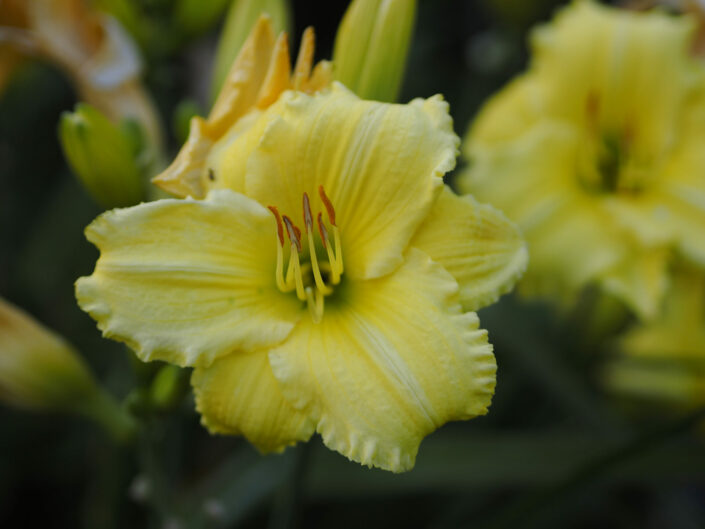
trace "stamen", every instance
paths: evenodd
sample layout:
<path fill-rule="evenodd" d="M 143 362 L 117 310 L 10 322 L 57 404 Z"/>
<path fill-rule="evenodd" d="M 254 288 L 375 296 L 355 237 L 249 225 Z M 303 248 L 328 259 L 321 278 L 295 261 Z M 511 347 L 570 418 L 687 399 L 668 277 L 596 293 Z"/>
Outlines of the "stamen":
<path fill-rule="evenodd" d="M 319 185 L 318 189 L 320 197 L 326 209 L 332 227 L 335 247 L 335 258 L 331 260 L 329 252 L 329 256 L 330 262 L 334 277 L 333 281 L 334 285 L 338 283 L 343 272 L 344 268 L 342 257 L 342 251 L 340 237 L 338 228 L 336 224 L 335 210 L 332 203 L 326 194 L 322 185 Z"/>
<path fill-rule="evenodd" d="M 283 218 L 284 223 L 286 226 L 289 239 L 292 244 L 296 246 L 297 253 L 302 251 L 301 238 L 301 232 L 285 214 Z"/>
<path fill-rule="evenodd" d="M 335 225 L 333 225 L 333 235 L 334 239 L 335 249 L 336 258 L 334 263 L 331 263 L 337 270 L 338 277 L 342 275 L 344 271 L 344 266 L 343 262 L 342 255 L 341 241 L 338 227 Z"/>
<path fill-rule="evenodd" d="M 322 278 L 316 253 L 312 227 L 313 225 L 312 215 L 310 207 L 310 202 L 307 193 L 303 193 L 303 212 L 304 220 L 309 246 L 310 259 L 312 267 L 315 282 L 318 289 L 324 294 L 329 294 L 333 291 L 325 283 Z"/>
<path fill-rule="evenodd" d="M 287 229 L 287 233 L 291 243 L 291 253 L 289 266 L 291 269 L 293 261 L 293 274 L 296 287 L 297 296 L 301 301 L 305 301 L 307 299 L 304 289 L 302 275 L 299 258 L 299 254 L 302 250 L 300 238 L 300 231 L 295 227 L 290 219 L 285 215 L 282 217 Z M 287 280 L 289 280 L 289 273 L 287 273 Z"/>
<path fill-rule="evenodd" d="M 276 270 L 275 274 L 276 278 L 276 284 L 280 291 L 285 292 L 292 290 L 286 286 L 283 274 L 283 253 L 284 239 L 282 221 L 277 208 L 273 206 L 268 206 L 268 209 L 274 214 L 277 224 L 277 237 L 278 241 L 277 248 L 277 255 Z"/>
<path fill-rule="evenodd" d="M 327 252 L 331 270 L 331 282 L 334 284 L 338 284 L 340 280 L 340 276 L 336 262 L 336 257 L 333 252 L 328 236 L 328 232 L 323 222 L 322 216 L 322 212 L 319 212 L 317 218 L 319 230 L 323 245 Z"/>
<path fill-rule="evenodd" d="M 322 319 L 324 308 L 324 294 L 317 289 L 315 290 L 309 286 L 306 290 L 307 305 L 313 322 L 318 325 Z"/>
<path fill-rule="evenodd" d="M 319 185 L 318 189 L 320 197 L 327 211 L 328 216 L 330 222 L 332 226 L 336 226 L 335 210 L 331 202 L 327 196 L 322 185 Z"/>

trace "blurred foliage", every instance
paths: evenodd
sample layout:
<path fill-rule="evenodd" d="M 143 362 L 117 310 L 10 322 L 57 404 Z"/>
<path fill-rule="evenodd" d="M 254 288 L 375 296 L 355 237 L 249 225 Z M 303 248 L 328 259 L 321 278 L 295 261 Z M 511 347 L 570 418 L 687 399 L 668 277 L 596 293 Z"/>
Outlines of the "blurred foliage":
<path fill-rule="evenodd" d="M 520 303 L 511 295 L 479 314 L 494 346 L 499 368 L 497 392 L 489 415 L 471 422 L 447 425 L 422 444 L 415 470 L 401 476 L 365 469 L 325 449 L 318 438 L 278 456 L 261 457 L 242 439 L 211 436 L 200 426 L 187 385 L 188 371 L 137 362 L 122 345 L 102 339 L 93 321 L 76 306 L 73 289 L 75 278 L 90 273 L 98 254 L 84 238 L 83 229 L 101 210 L 79 186 L 62 157 L 56 133 L 61 113 L 74 109 L 76 95 L 67 79 L 48 64 L 30 62 L 17 70 L 0 98 L 0 294 L 73 342 L 106 389 L 125 402 L 142 423 L 141 434 L 132 447 L 117 446 L 95 426 L 74 418 L 0 408 L 0 527 L 172 528 L 458 528 L 705 528 L 705 453 L 702 437 L 702 410 L 683 417 L 669 408 L 614 399 L 602 391 L 598 372 L 610 349 L 594 335 L 616 333 L 602 322 L 583 327 L 595 301 L 588 295 L 572 314 L 559 314 L 545 305 Z M 420 0 L 400 101 L 442 92 L 451 105 L 456 132 L 462 134 L 480 104 L 526 64 L 526 28 L 549 16 L 556 2 Z M 183 123 L 195 107 L 207 108 L 210 67 L 221 22 L 225 2 L 207 2 L 198 21 L 182 16 L 201 2 L 98 0 L 133 32 L 147 56 L 146 81 L 166 124 L 175 123 L 169 151 L 174 154 L 183 138 Z M 292 1 L 292 39 L 295 43 L 307 25 L 316 27 L 318 59 L 331 57 L 336 27 L 346 9 L 346 2 Z"/>

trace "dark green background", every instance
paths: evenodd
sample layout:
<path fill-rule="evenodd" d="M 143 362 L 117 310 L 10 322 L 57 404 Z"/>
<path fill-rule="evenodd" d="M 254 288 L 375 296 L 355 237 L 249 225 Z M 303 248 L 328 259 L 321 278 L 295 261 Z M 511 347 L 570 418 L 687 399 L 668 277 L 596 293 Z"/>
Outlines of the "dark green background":
<path fill-rule="evenodd" d="M 171 413 L 144 412 L 144 431 L 134 447 L 118 447 L 92 424 L 67 416 L 20 412 L 0 406 L 0 528 L 125 528 L 266 527 L 335 528 L 645 528 L 693 529 L 705 527 L 705 452 L 693 418 L 655 404 L 617 401 L 599 387 L 599 367 L 609 348 L 588 339 L 581 324 L 590 294 L 574 312 L 560 315 L 543 305 L 522 303 L 510 296 L 479 314 L 495 346 L 499 367 L 497 392 L 489 415 L 466 423 L 447 425 L 423 442 L 415 470 L 402 476 L 365 469 L 324 448 L 318 438 L 281 456 L 260 457 L 245 441 L 211 436 L 200 426 L 188 393 Z M 134 363 L 122 345 L 101 339 L 93 321 L 76 307 L 73 291 L 75 278 L 91 273 L 98 252 L 83 238 L 82 229 L 100 212 L 67 169 L 57 142 L 57 121 L 62 111 L 72 109 L 77 97 L 68 81 L 52 66 L 35 62 L 22 67 L 0 99 L 0 294 L 68 338 L 79 349 L 104 385 L 120 399 L 134 388 L 148 385 L 157 367 Z M 462 135 L 475 111 L 489 96 L 525 66 L 527 27 L 550 16 L 555 1 L 474 2 L 421 0 L 401 101 L 443 93 L 450 103 L 457 133 Z M 204 68 L 197 58 L 215 44 L 219 27 L 195 38 L 179 38 L 179 29 L 168 26 L 169 1 L 144 1 L 145 11 L 173 41 L 147 49 L 147 83 L 160 108 L 173 155 L 179 146 L 171 131 L 172 115 Z M 337 24 L 345 9 L 344 1 L 294 1 L 296 40 L 306 25 L 315 25 L 318 39 L 317 58 L 329 58 Z"/>

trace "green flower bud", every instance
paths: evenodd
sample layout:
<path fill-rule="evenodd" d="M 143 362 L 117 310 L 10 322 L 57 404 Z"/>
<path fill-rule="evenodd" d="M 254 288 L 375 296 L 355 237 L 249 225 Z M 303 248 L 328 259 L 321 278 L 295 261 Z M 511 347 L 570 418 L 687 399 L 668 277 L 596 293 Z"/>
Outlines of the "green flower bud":
<path fill-rule="evenodd" d="M 335 42 L 333 57 L 335 79 L 344 84 L 362 98 L 390 102 L 396 101 L 403 76 L 413 29 L 416 7 L 416 0 L 353 0 L 348 9 L 339 27 Z"/>
<path fill-rule="evenodd" d="M 255 23 L 262 13 L 266 13 L 270 16 L 275 34 L 288 29 L 290 18 L 289 8 L 286 0 L 233 0 L 229 9 L 218 47 L 215 60 L 211 90 L 211 99 L 215 100 L 232 64 Z"/>
<path fill-rule="evenodd" d="M 123 411 L 113 398 L 98 385 L 80 356 L 63 338 L 44 327 L 23 311 L 0 298 L 0 400 L 9 405 L 23 409 L 41 411 L 59 411 L 79 414 L 96 422 L 117 441 L 124 442 L 134 437 L 135 427 L 133 419 Z"/>
<path fill-rule="evenodd" d="M 81 103 L 76 106 L 76 111 L 63 113 L 59 127 L 59 137 L 67 161 L 85 188 L 94 199 L 105 208 L 109 208 L 133 205 L 139 203 L 143 198 L 143 187 L 137 157 L 135 140 L 124 130 L 116 126 L 97 110 L 89 105 Z"/>
<path fill-rule="evenodd" d="M 72 347 L 60 337 L 42 326 L 24 312 L 0 298 L 0 399 L 13 406 L 29 409 L 68 410 L 95 394 L 98 389 L 89 371 Z"/>

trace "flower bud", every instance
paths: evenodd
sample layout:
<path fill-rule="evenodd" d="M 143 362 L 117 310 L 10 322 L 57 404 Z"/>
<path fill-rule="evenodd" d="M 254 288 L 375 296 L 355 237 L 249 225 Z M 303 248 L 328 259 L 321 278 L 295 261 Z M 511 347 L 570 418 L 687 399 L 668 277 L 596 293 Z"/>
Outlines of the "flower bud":
<path fill-rule="evenodd" d="M 113 124 L 96 109 L 86 104 L 78 104 L 74 113 L 67 112 L 62 115 L 59 128 L 59 137 L 67 161 L 85 188 L 94 199 L 105 208 L 109 208 L 133 205 L 139 203 L 143 197 L 143 189 L 140 172 L 138 165 L 135 141 L 126 132 Z"/>
<path fill-rule="evenodd" d="M 128 442 L 135 436 L 135 422 L 111 396 L 99 386 L 75 349 L 61 337 L 41 325 L 23 311 L 0 298 L 0 400 L 9 405 L 28 410 L 68 412 L 86 417 L 99 425 L 117 442 Z"/>
<path fill-rule="evenodd" d="M 24 312 L 0 298 L 0 399 L 8 404 L 29 409 L 75 410 L 76 406 L 82 406 L 82 401 L 93 396 L 99 390 L 89 371 L 73 348 L 60 337 L 42 326 Z"/>
<path fill-rule="evenodd" d="M 350 5 L 339 27 L 335 42 L 333 57 L 335 78 L 344 84 L 362 98 L 390 102 L 396 100 L 403 77 L 405 65 L 412 34 L 416 8 L 416 0 L 354 0 Z"/>
<path fill-rule="evenodd" d="M 211 89 L 211 99 L 215 100 L 232 64 L 253 27 L 261 14 L 265 13 L 270 16 L 275 36 L 289 27 L 290 16 L 287 2 L 283 0 L 233 0 L 228 12 L 216 54 Z"/>

